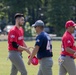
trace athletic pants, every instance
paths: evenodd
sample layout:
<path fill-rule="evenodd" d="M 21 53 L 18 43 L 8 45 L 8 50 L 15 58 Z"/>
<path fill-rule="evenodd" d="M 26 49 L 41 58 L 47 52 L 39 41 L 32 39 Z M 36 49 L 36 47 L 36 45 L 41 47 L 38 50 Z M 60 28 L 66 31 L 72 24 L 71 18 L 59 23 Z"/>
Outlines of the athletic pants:
<path fill-rule="evenodd" d="M 24 64 L 21 56 L 21 53 L 17 51 L 9 51 L 9 58 L 12 64 L 11 72 L 10 75 L 17 75 L 18 70 L 21 74 L 22 75 L 27 75 L 27 72 Z"/>
<path fill-rule="evenodd" d="M 60 56 L 59 59 L 59 75 L 66 75 L 68 73 L 70 75 L 76 75 L 76 68 L 75 63 L 73 58 L 69 56 Z"/>
<path fill-rule="evenodd" d="M 39 60 L 40 65 L 38 73 L 38 75 L 52 75 L 52 70 L 53 62 L 51 57 L 46 57 Z"/>

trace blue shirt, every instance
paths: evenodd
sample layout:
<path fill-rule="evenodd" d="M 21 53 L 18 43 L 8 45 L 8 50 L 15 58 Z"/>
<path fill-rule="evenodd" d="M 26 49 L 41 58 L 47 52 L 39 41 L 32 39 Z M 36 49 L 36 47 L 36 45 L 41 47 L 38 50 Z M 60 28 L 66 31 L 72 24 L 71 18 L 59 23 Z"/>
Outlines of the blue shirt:
<path fill-rule="evenodd" d="M 52 57 L 53 56 L 52 53 L 52 48 L 51 39 L 49 35 L 45 32 L 41 32 L 36 38 L 36 41 L 35 46 L 38 45 L 39 47 L 38 53 L 37 54 L 37 58 L 42 59 L 40 58 L 48 57 Z"/>

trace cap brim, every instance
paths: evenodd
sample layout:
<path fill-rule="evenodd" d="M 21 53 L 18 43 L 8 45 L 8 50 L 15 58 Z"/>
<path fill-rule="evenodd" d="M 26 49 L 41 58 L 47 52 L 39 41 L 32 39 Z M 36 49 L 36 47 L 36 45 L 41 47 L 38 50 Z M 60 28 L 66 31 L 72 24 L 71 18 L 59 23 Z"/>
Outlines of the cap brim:
<path fill-rule="evenodd" d="M 34 65 L 38 65 L 38 59 L 35 55 L 32 59 L 31 63 Z M 30 58 L 30 55 L 27 57 Z"/>
<path fill-rule="evenodd" d="M 76 24 L 74 24 L 75 30 L 76 28 Z"/>
<path fill-rule="evenodd" d="M 35 27 L 35 24 L 33 24 L 32 27 Z"/>
<path fill-rule="evenodd" d="M 34 56 L 31 62 L 33 65 L 38 65 L 38 60 L 36 56 Z"/>

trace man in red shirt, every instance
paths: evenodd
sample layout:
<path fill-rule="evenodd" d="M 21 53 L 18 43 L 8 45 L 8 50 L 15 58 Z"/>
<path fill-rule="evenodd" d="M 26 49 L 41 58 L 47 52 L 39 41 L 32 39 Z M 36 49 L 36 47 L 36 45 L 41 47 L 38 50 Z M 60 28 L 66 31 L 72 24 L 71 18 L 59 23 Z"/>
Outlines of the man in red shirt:
<path fill-rule="evenodd" d="M 24 41 L 24 39 L 23 35 L 24 37 L 23 32 L 22 26 L 24 23 L 24 15 L 20 13 L 17 13 L 15 16 L 15 25 L 10 31 L 8 34 L 8 46 L 9 54 L 9 58 L 12 63 L 11 74 L 9 75 L 17 75 L 17 72 L 20 71 L 21 75 L 27 75 L 27 72 L 22 59 L 21 57 L 22 51 L 25 51 L 29 54 L 31 54 L 30 50 L 29 52 L 29 47 L 28 49 Z"/>
<path fill-rule="evenodd" d="M 75 27 L 75 23 L 71 20 L 70 20 L 66 22 L 65 26 L 66 30 L 62 38 L 61 52 L 59 59 L 59 75 L 66 75 L 67 72 L 69 75 L 76 75 L 76 69 L 74 59 L 76 56 L 76 48 L 74 38 L 72 34 L 74 31 Z"/>

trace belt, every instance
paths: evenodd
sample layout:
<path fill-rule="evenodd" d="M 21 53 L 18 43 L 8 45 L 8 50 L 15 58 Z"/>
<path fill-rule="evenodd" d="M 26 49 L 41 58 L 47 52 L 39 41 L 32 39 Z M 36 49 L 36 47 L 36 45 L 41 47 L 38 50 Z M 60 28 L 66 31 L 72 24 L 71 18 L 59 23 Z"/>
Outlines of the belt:
<path fill-rule="evenodd" d="M 73 56 L 69 56 L 70 58 L 75 59 Z M 69 55 L 62 55 L 60 55 L 65 57 Z"/>
<path fill-rule="evenodd" d="M 37 58 L 40 60 L 44 58 L 51 58 L 53 56 L 49 56 L 49 57 Z"/>

